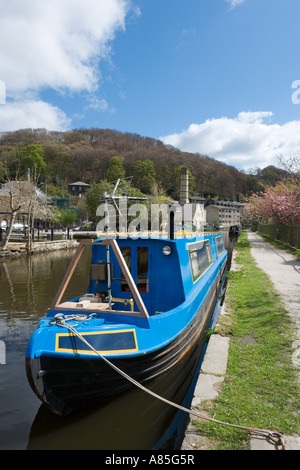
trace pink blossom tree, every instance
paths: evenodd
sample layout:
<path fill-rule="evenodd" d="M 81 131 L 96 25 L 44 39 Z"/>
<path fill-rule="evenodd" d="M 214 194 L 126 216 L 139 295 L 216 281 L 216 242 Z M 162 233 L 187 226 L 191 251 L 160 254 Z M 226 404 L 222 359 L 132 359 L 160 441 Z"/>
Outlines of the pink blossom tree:
<path fill-rule="evenodd" d="M 247 223 L 261 223 L 283 225 L 296 225 L 300 224 L 300 186 L 281 183 L 273 187 L 267 187 L 264 192 L 254 194 L 246 200 L 246 204 L 244 208 L 244 221 Z"/>

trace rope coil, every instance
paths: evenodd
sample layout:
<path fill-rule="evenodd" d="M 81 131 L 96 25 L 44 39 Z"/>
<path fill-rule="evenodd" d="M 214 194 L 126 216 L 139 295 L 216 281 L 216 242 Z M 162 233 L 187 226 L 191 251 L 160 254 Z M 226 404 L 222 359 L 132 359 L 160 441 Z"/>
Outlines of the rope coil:
<path fill-rule="evenodd" d="M 282 434 L 278 432 L 258 429 L 228 423 L 205 416 L 193 409 L 189 409 L 173 402 L 159 395 L 145 387 L 138 382 L 116 366 L 104 356 L 94 349 L 94 347 L 72 326 L 67 324 L 63 314 L 56 314 L 50 322 L 51 323 L 66 328 L 79 338 L 83 342 L 105 362 L 111 367 L 134 385 L 145 392 L 166 403 L 167 404 L 187 413 L 195 416 L 198 418 L 218 424 L 242 430 L 270 440 L 274 445 L 282 447 L 282 450 L 285 450 L 285 443 Z M 79 314 L 81 315 L 76 315 L 68 316 L 67 320 L 88 320 L 93 314 L 88 316 Z"/>

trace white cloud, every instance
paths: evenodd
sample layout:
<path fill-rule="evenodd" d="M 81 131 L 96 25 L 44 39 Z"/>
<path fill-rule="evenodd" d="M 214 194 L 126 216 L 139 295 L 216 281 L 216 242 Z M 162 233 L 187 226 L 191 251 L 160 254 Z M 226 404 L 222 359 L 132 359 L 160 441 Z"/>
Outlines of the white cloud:
<path fill-rule="evenodd" d="M 48 130 L 65 130 L 69 128 L 71 123 L 64 112 L 58 108 L 40 100 L 27 100 L 23 101 L 20 101 L 8 103 L 6 105 L 0 106 L 0 121 L 1 125 L 0 132 L 12 131 L 24 128 L 44 128 Z"/>
<path fill-rule="evenodd" d="M 270 122 L 273 115 L 271 112 L 242 112 L 234 119 L 224 117 L 208 120 L 200 124 L 191 124 L 188 129 L 182 132 L 162 137 L 160 138 L 165 144 L 169 144 L 183 151 L 202 154 L 236 167 L 242 169 L 258 167 L 262 168 L 275 163 L 277 156 L 281 154 L 285 156 L 300 153 L 300 121 L 292 121 L 282 125 Z"/>
<path fill-rule="evenodd" d="M 226 2 L 230 4 L 231 8 L 232 9 L 233 9 L 237 6 L 242 5 L 240 4 L 244 3 L 245 0 L 225 0 Z"/>
<path fill-rule="evenodd" d="M 92 94 L 86 98 L 89 104 L 88 104 L 85 109 L 91 109 L 97 111 L 106 111 L 112 113 L 116 112 L 114 108 L 110 108 L 108 102 L 104 99 L 102 98 L 100 99 Z"/>
<path fill-rule="evenodd" d="M 6 82 L 8 95 L 31 89 L 36 90 L 45 86 L 57 89 L 67 89 L 73 91 L 94 89 L 97 85 L 99 77 L 97 68 L 98 60 L 109 52 L 109 45 L 117 29 L 124 28 L 124 20 L 126 12 L 126 2 L 121 0 L 57 0 L 11 0 L 0 0 L 1 15 L 0 20 L 0 78 Z"/>
<path fill-rule="evenodd" d="M 117 31 L 125 28 L 125 18 L 129 8 L 129 0 L 9 0 L 0 0 L 0 80 L 5 83 L 7 97 L 16 102 L 24 99 L 24 95 L 28 96 L 28 92 L 37 96 L 43 90 L 51 88 L 61 92 L 67 92 L 74 93 L 83 91 L 93 92 L 97 89 L 101 75 L 99 68 L 99 61 L 109 55 L 112 41 Z M 0 131 L 5 124 L 1 119 L 0 126 Z M 1 110 L 1 116 L 5 112 L 5 108 Z M 11 105 L 7 110 L 13 110 Z"/>

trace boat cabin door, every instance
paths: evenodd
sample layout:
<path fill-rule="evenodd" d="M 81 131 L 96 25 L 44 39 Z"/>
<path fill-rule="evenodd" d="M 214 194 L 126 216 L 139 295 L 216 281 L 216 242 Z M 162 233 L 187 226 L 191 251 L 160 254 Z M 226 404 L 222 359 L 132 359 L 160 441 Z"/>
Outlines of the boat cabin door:
<path fill-rule="evenodd" d="M 151 259 L 152 261 L 152 247 L 144 245 L 142 243 L 132 245 L 120 244 L 119 247 L 125 260 L 144 303 L 149 313 L 151 315 L 153 303 L 153 295 L 154 293 L 152 287 L 153 283 L 152 278 Z M 131 293 L 128 285 L 122 273 L 119 265 L 117 265 L 114 271 L 112 286 L 112 296 L 122 299 L 131 299 Z"/>

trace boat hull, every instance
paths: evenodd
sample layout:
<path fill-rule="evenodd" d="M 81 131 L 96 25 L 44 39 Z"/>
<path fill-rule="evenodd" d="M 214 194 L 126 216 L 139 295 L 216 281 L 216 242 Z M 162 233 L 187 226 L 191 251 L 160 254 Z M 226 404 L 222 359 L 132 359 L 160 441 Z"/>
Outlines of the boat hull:
<path fill-rule="evenodd" d="M 86 407 L 129 390 L 135 386 L 127 379 L 100 358 L 56 357 L 44 354 L 38 357 L 26 359 L 26 369 L 29 382 L 36 395 L 54 412 L 61 415 L 66 415 L 79 408 Z M 201 307 L 188 326 L 179 333 L 176 338 L 166 345 L 152 352 L 134 356 L 115 359 L 111 360 L 116 366 L 142 385 L 166 373 L 176 364 L 180 362 L 198 346 L 210 324 L 221 286 L 221 275 L 213 283 Z"/>

